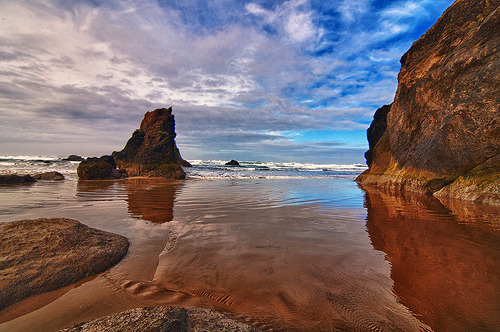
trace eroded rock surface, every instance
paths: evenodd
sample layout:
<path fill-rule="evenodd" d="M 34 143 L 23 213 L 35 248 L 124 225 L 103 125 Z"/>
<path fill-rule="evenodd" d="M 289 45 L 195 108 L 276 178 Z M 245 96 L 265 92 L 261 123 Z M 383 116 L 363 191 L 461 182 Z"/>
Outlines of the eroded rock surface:
<path fill-rule="evenodd" d="M 88 322 L 79 324 L 63 330 L 67 332 L 88 331 L 135 331 L 139 332 L 146 331 L 239 331 L 241 332 L 260 331 L 260 330 L 244 323 L 237 321 L 217 312 L 207 309 L 191 309 L 171 307 L 148 307 L 146 308 L 139 308 L 108 316 Z"/>
<path fill-rule="evenodd" d="M 370 146 L 369 163 L 370 169 L 357 178 L 362 184 L 394 189 L 420 192 L 475 201 L 500 205 L 500 111 L 500 35 L 498 31 L 500 16 L 499 1 L 464 0 L 455 2 L 442 16 L 410 49 L 401 59 L 402 67 L 398 77 L 398 87 L 395 98 L 387 115 L 387 127 L 374 148 Z"/>
<path fill-rule="evenodd" d="M 175 142 L 175 122 L 171 107 L 167 109 L 163 108 L 146 113 L 141 123 L 140 128 L 136 130 L 128 141 L 124 149 L 118 152 L 113 152 L 113 155 L 120 169 L 125 169 L 130 176 L 142 176 L 161 177 L 175 179 L 181 179 L 185 178 L 185 173 L 181 166 L 192 166 L 182 158 Z"/>
<path fill-rule="evenodd" d="M 15 222 L 0 223 L 0 311 L 16 302 L 33 295 L 51 291 L 104 271 L 116 264 L 126 255 L 129 243 L 125 237 L 91 228 L 74 220 L 61 218 L 51 219 L 44 219 L 13 221 Z"/>

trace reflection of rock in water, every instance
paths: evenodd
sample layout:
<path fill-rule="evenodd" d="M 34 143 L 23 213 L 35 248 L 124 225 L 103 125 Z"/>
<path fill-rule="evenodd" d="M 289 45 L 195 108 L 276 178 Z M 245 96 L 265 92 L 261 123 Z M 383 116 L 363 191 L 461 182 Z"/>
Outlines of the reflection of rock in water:
<path fill-rule="evenodd" d="M 171 181 L 160 179 L 132 178 L 127 180 L 126 187 L 128 198 L 127 198 L 129 213 L 133 215 L 154 223 L 163 223 L 173 221 L 173 211 L 176 192 L 179 186 L 179 182 L 175 181 Z"/>
<path fill-rule="evenodd" d="M 110 180 L 94 181 L 83 180 L 79 180 L 77 184 L 77 196 L 88 193 L 94 193 L 100 191 L 105 191 L 111 188 L 115 182 L 115 181 Z"/>
<path fill-rule="evenodd" d="M 490 331 L 499 330 L 500 322 L 500 244 L 497 227 L 483 222 L 495 215 L 499 216 L 499 210 L 491 211 L 492 207 L 464 203 L 446 207 L 433 197 L 423 196 L 397 196 L 369 189 L 366 193 L 367 227 L 374 248 L 385 252 L 392 266 L 391 277 L 394 282 L 394 290 L 402 303 L 436 331 Z M 465 215 L 467 220 L 461 220 Z"/>

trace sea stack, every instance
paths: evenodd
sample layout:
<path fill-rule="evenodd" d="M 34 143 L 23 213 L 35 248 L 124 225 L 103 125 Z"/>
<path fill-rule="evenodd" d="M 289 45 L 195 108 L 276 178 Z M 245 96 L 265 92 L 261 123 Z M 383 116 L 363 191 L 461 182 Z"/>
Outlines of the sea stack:
<path fill-rule="evenodd" d="M 129 176 L 137 176 L 160 177 L 171 179 L 185 179 L 185 173 L 181 166 L 189 167 L 191 165 L 182 158 L 175 142 L 175 122 L 171 107 L 167 109 L 163 108 L 146 113 L 140 125 L 140 129 L 136 130 L 128 141 L 124 149 L 118 152 L 113 152 L 113 156 L 117 164 L 118 168 L 126 170 Z"/>
<path fill-rule="evenodd" d="M 402 67 L 398 77 L 398 87 L 393 103 L 375 116 L 372 128 L 384 131 L 374 136 L 369 132 L 370 149 L 366 157 L 370 168 L 356 179 L 360 184 L 382 188 L 426 193 L 439 197 L 458 198 L 478 202 L 500 205 L 500 48 L 500 12 L 497 1 L 463 0 L 457 1 L 445 11 L 441 18 L 400 58 Z"/>

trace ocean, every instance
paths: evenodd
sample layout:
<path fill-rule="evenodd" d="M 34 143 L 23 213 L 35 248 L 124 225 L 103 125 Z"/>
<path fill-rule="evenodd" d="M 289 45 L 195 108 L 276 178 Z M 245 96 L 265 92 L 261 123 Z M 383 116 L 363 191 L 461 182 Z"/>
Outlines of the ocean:
<path fill-rule="evenodd" d="M 244 162 L 239 166 L 226 166 L 224 161 L 190 161 L 194 166 L 186 169 L 188 179 L 181 181 L 135 178 L 110 181 L 77 181 L 76 172 L 77 162 L 68 162 L 56 157 L 4 156 L 0 158 L 0 172 L 34 173 L 55 170 L 65 175 L 66 180 L 58 182 L 42 181 L 24 186 L 0 186 L 0 222 L 47 217 L 62 217 L 75 219 L 89 226 L 126 236 L 131 244 L 127 256 L 113 268 L 99 275 L 55 291 L 30 297 L 0 312 L 0 331 L 55 331 L 80 322 L 137 307 L 168 305 L 215 309 L 265 330 L 274 331 L 380 331 L 391 330 L 414 331 L 496 331 L 500 325 L 500 210 L 494 207 L 455 202 L 441 202 L 433 197 L 385 192 L 359 187 L 353 179 L 367 167 L 362 165 Z"/>
<path fill-rule="evenodd" d="M 185 168 L 188 178 L 224 179 L 257 178 L 354 178 L 368 167 L 363 164 L 314 164 L 310 163 L 242 161 L 239 166 L 225 166 L 226 161 L 218 160 L 189 160 L 193 168 Z M 76 170 L 79 162 L 69 161 L 65 161 L 63 157 L 37 156 L 0 156 L 0 174 L 18 173 L 21 174 L 31 174 L 52 171 L 57 171 L 64 175 L 68 179 L 73 180 L 77 179 Z"/>

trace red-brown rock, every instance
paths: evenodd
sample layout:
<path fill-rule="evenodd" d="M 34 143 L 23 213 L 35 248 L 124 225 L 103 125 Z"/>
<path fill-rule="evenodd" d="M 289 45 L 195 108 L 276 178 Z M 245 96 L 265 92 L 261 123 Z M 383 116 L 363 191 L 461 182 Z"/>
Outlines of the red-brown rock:
<path fill-rule="evenodd" d="M 167 109 L 163 108 L 146 113 L 141 123 L 140 129 L 136 130 L 128 141 L 124 149 L 118 152 L 113 152 L 113 155 L 120 169 L 125 169 L 130 176 L 142 176 L 161 177 L 175 179 L 181 179 L 185 178 L 185 173 L 181 166 L 192 166 L 182 158 L 175 142 L 175 122 L 171 107 Z"/>
<path fill-rule="evenodd" d="M 80 180 L 100 180 L 117 179 L 122 178 L 127 176 L 127 173 L 116 169 L 116 163 L 113 157 L 108 155 L 98 157 L 92 157 L 88 158 L 80 163 L 77 169 L 78 176 Z"/>
<path fill-rule="evenodd" d="M 369 170 L 361 175 L 357 180 L 363 184 L 465 199 L 493 204 L 500 204 L 500 51 L 500 35 L 497 30 L 500 25 L 499 1 L 464 0 L 455 2 L 442 16 L 410 49 L 401 59 L 402 67 L 398 77 L 398 87 L 394 101 L 387 115 L 387 128 L 371 152 L 373 158 Z"/>

